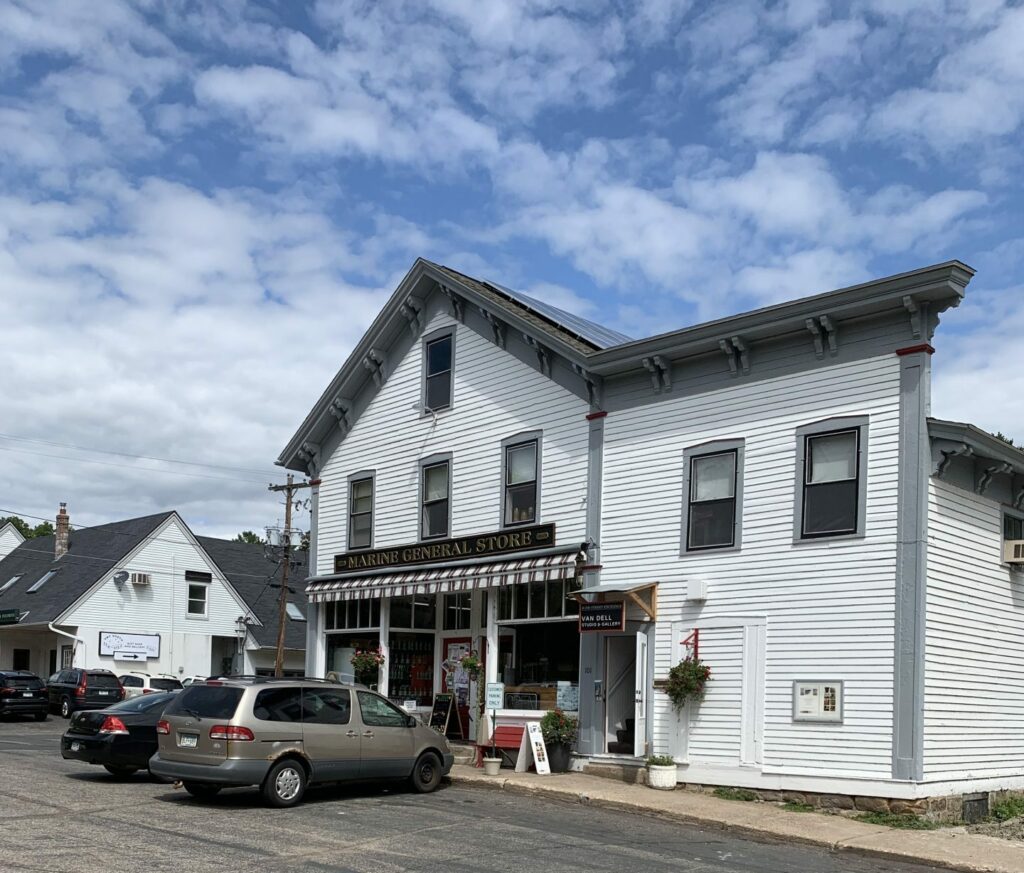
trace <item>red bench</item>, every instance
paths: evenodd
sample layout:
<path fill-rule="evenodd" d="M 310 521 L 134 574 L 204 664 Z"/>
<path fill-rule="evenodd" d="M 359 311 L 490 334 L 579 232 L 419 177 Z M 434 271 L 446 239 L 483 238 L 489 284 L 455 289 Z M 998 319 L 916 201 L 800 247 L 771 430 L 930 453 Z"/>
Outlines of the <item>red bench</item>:
<path fill-rule="evenodd" d="M 478 749 L 478 766 L 482 766 L 480 759 L 493 747 L 499 751 L 501 757 L 513 767 L 516 762 L 516 758 L 508 753 L 509 751 L 518 752 L 525 729 L 524 725 L 500 725 L 495 728 L 494 734 L 490 742 Z"/>

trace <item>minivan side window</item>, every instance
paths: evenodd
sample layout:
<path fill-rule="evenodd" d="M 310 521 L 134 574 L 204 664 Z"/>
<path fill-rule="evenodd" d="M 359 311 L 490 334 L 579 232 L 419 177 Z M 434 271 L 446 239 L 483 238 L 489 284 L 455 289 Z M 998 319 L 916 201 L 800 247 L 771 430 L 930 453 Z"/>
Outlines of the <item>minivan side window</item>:
<path fill-rule="evenodd" d="M 127 687 L 143 687 L 143 681 L 141 677 L 135 676 L 122 676 L 120 679 L 122 686 Z"/>
<path fill-rule="evenodd" d="M 300 687 L 275 687 L 259 691 L 253 706 L 253 716 L 259 720 L 282 722 L 300 722 L 302 717 L 301 692 Z"/>
<path fill-rule="evenodd" d="M 306 688 L 303 692 L 303 723 L 339 725 L 348 725 L 351 719 L 351 695 L 348 690 L 326 689 L 312 689 Z"/>
<path fill-rule="evenodd" d="M 165 711 L 164 715 L 196 715 L 201 718 L 232 719 L 234 715 L 243 693 L 242 689 L 236 687 L 204 685 L 192 685 L 178 694 Z"/>
<path fill-rule="evenodd" d="M 357 691 L 363 724 L 367 726 L 386 726 L 405 727 L 408 723 L 408 716 L 401 710 L 384 699 L 370 692 L 364 691 Z"/>

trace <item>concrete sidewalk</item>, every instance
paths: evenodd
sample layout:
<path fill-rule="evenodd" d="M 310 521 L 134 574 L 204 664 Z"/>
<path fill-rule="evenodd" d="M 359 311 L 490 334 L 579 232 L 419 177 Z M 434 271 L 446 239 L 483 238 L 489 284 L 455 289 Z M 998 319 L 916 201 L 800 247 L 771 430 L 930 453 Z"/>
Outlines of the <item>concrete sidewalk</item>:
<path fill-rule="evenodd" d="M 990 873 L 1022 873 L 1024 869 L 1024 844 L 982 835 L 968 834 L 957 828 L 922 831 L 896 829 L 863 823 L 838 815 L 809 812 L 791 812 L 769 803 L 732 801 L 688 790 L 663 791 L 577 773 L 542 776 L 503 769 L 499 777 L 488 777 L 480 770 L 468 765 L 455 765 L 451 772 L 452 782 L 611 808 L 707 827 L 727 828 L 763 840 L 804 843 L 825 846 L 834 851 L 846 851 L 966 871 Z"/>

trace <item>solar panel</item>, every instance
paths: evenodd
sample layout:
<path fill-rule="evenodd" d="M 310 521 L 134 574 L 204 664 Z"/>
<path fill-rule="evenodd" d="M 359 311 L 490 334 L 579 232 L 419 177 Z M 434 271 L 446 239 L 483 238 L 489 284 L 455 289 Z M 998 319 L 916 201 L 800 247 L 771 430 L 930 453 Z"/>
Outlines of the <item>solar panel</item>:
<path fill-rule="evenodd" d="M 563 329 L 577 336 L 600 349 L 608 348 L 632 341 L 632 337 L 593 322 L 517 291 L 508 288 L 500 284 L 488 281 L 490 285 L 542 317 L 554 322 Z"/>

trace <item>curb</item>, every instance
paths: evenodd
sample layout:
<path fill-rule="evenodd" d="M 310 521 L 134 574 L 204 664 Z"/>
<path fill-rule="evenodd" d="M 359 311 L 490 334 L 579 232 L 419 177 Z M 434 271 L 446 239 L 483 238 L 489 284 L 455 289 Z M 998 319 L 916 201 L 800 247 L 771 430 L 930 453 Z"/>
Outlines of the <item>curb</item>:
<path fill-rule="evenodd" d="M 933 855 L 914 854 L 904 849 L 899 850 L 865 844 L 873 838 L 892 838 L 909 832 L 884 827 L 868 830 L 854 839 L 834 840 L 806 835 L 796 835 L 699 814 L 680 812 L 635 802 L 592 796 L 582 791 L 550 785 L 524 784 L 507 778 L 473 777 L 449 773 L 450 782 L 461 786 L 504 791 L 525 796 L 540 796 L 572 803 L 654 817 L 664 821 L 669 821 L 739 834 L 761 842 L 800 844 L 821 847 L 836 853 L 852 854 L 912 864 L 924 865 L 969 873 L 1019 873 L 1023 868 L 1019 862 L 1007 866 L 980 861 L 964 862 Z M 921 833 L 936 834 L 935 830 Z"/>

